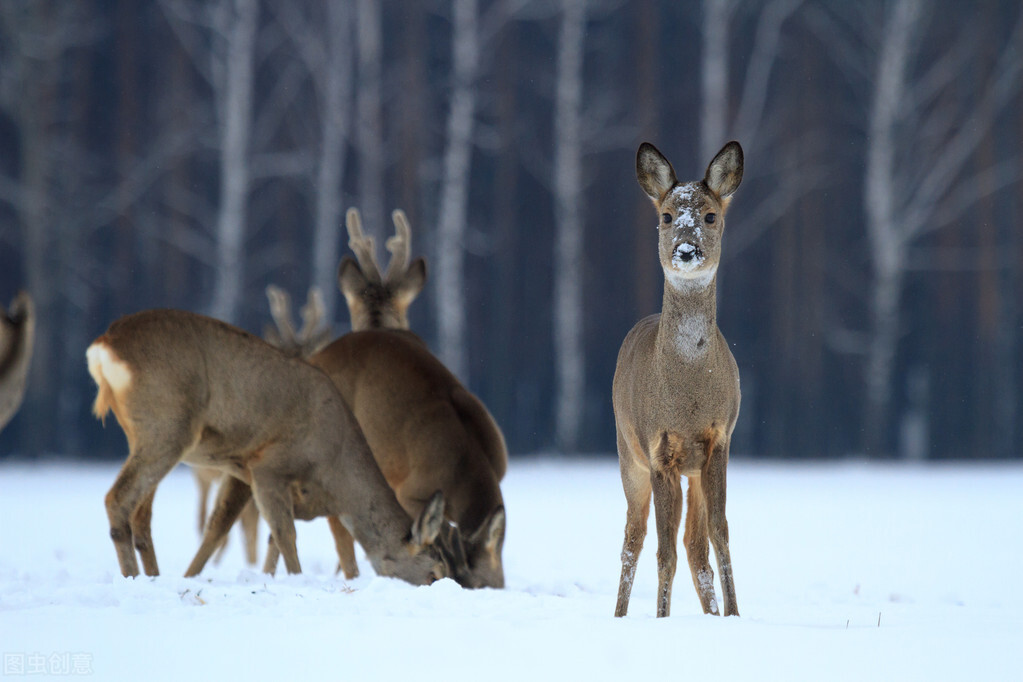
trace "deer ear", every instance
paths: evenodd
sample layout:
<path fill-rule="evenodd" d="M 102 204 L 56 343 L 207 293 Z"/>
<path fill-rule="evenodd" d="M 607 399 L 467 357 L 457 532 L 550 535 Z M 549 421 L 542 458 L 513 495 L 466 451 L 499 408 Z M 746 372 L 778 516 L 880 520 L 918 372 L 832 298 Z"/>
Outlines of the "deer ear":
<path fill-rule="evenodd" d="M 677 182 L 675 171 L 670 163 L 652 144 L 645 142 L 640 145 L 637 153 L 636 168 L 638 181 L 645 193 L 655 202 L 660 202 L 663 197 Z"/>
<path fill-rule="evenodd" d="M 744 160 L 743 151 L 739 143 L 735 141 L 730 141 L 722 148 L 708 166 L 704 180 L 709 189 L 723 199 L 729 197 L 739 186 L 743 176 Z"/>
<path fill-rule="evenodd" d="M 422 290 L 426 283 L 427 273 L 426 263 L 423 257 L 417 257 L 409 266 L 397 287 L 395 294 L 399 302 L 405 307 L 409 306 Z"/>
<path fill-rule="evenodd" d="M 487 551 L 495 555 L 499 555 L 504 542 L 506 523 L 506 514 L 503 505 L 492 512 L 483 527 L 484 534 L 483 539 L 483 544 Z"/>
<path fill-rule="evenodd" d="M 357 262 L 349 257 L 344 257 L 341 262 L 338 269 L 338 278 L 339 288 L 346 298 L 357 295 L 368 284 L 368 280 L 362 271 Z"/>
<path fill-rule="evenodd" d="M 436 491 L 417 519 L 413 523 L 411 538 L 411 544 L 414 550 L 418 551 L 434 542 L 440 533 L 445 522 L 444 515 L 444 500 L 441 491 Z"/>

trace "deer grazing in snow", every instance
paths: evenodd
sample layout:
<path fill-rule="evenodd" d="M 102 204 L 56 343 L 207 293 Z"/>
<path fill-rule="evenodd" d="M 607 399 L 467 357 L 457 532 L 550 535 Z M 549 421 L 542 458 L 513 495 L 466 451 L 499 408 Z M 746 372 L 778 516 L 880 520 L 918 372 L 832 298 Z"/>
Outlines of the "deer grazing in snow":
<path fill-rule="evenodd" d="M 264 330 L 263 338 L 290 357 L 306 358 L 318 351 L 331 340 L 331 331 L 329 326 L 323 323 L 325 312 L 322 296 L 318 288 L 313 287 L 309 290 L 306 303 L 300 310 L 302 325 L 297 331 L 292 322 L 291 300 L 287 292 L 272 284 L 267 286 L 266 293 L 275 326 L 267 326 Z M 199 529 L 201 535 L 206 528 L 209 494 L 214 484 L 221 482 L 228 476 L 217 469 L 197 466 L 192 468 L 199 490 Z M 259 513 L 251 499 L 240 512 L 239 521 L 242 527 L 246 559 L 250 565 L 255 565 L 258 557 L 258 535 Z M 218 557 L 226 545 L 226 538 L 218 553 Z"/>
<path fill-rule="evenodd" d="M 414 515 L 421 513 L 434 491 L 441 490 L 447 503 L 447 517 L 457 525 L 451 540 L 459 549 L 458 564 L 467 570 L 454 578 L 467 587 L 504 587 L 502 555 L 505 527 L 505 512 L 499 484 L 507 468 L 507 453 L 503 435 L 484 405 L 457 380 L 414 334 L 408 331 L 407 309 L 425 283 L 426 271 L 424 259 L 409 260 L 411 231 L 403 211 L 392 213 L 397 234 L 386 242 L 392 257 L 384 277 L 374 255 L 374 241 L 363 234 L 357 210 L 346 214 L 351 246 L 358 260 L 344 259 L 339 268 L 339 285 L 349 307 L 353 329 L 308 360 L 329 375 L 356 416 L 383 474 L 404 509 Z M 353 540 L 334 533 L 339 549 Z M 344 570 L 345 556 L 355 557 L 351 551 L 341 555 Z"/>
<path fill-rule="evenodd" d="M 670 162 L 652 145 L 643 142 L 637 153 L 637 176 L 642 189 L 652 199 L 659 217 L 659 259 L 665 278 L 662 312 L 643 319 L 628 333 L 621 346 L 613 382 L 613 399 L 621 477 L 628 505 L 622 556 L 622 568 L 615 616 L 626 616 L 637 562 L 645 535 L 652 492 L 658 540 L 657 560 L 658 570 L 657 616 L 668 616 L 677 557 L 676 547 L 683 502 L 680 477 L 688 478 L 688 506 L 683 539 L 693 580 L 704 613 L 719 614 L 707 541 L 714 545 L 724 600 L 724 615 L 738 615 L 728 543 L 728 528 L 725 514 L 726 478 L 730 441 L 739 410 L 740 398 L 738 368 L 716 321 L 716 285 L 725 213 L 743 175 L 743 152 L 738 142 L 727 143 L 711 162 L 702 181 L 680 183 Z"/>
<path fill-rule="evenodd" d="M 137 549 L 147 575 L 159 574 L 149 526 L 153 497 L 159 481 L 179 462 L 216 468 L 232 475 L 224 484 L 201 547 L 185 575 L 196 575 L 218 546 L 250 497 L 254 497 L 291 574 L 302 571 L 296 549 L 294 520 L 336 515 L 363 547 L 378 574 L 397 577 L 419 585 L 453 574 L 451 550 L 444 546 L 443 495 L 433 495 L 415 521 L 404 511 L 376 464 L 360 428 L 332 382 L 323 373 L 299 359 L 290 358 L 257 337 L 225 323 L 181 310 L 150 310 L 116 320 L 87 350 L 88 368 L 99 388 L 93 412 L 102 419 L 112 410 L 128 439 L 129 455 L 105 500 L 112 537 L 123 576 L 138 576 Z"/>
<path fill-rule="evenodd" d="M 18 410 L 23 400 L 34 340 L 35 318 L 34 304 L 28 293 L 22 291 L 15 298 L 7 310 L 0 306 L 0 430 L 2 430 Z"/>

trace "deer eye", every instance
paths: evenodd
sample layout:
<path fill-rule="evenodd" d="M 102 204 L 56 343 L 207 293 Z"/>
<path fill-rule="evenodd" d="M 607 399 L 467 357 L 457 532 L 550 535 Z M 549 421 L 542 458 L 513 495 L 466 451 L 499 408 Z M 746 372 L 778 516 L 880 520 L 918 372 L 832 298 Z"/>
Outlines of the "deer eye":
<path fill-rule="evenodd" d="M 668 213 L 663 213 L 662 215 L 662 219 L 663 223 L 667 224 L 671 222 L 671 215 Z"/>
<path fill-rule="evenodd" d="M 709 224 L 713 224 L 716 220 L 716 214 L 714 213 L 707 213 L 704 218 L 705 222 Z"/>

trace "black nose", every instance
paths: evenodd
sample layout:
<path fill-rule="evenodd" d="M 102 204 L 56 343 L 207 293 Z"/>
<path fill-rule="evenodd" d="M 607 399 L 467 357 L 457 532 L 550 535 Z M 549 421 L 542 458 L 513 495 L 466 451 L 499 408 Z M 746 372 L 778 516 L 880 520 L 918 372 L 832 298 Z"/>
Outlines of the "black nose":
<path fill-rule="evenodd" d="M 692 262 L 693 260 L 701 257 L 701 252 L 699 248 L 693 244 L 688 242 L 684 242 L 675 246 L 675 252 L 673 256 L 684 263 Z"/>

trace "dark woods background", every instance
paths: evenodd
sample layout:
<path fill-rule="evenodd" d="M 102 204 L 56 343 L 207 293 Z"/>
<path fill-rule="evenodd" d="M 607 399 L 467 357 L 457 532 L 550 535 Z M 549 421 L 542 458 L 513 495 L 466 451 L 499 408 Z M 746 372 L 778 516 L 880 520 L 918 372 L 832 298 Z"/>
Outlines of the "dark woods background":
<path fill-rule="evenodd" d="M 610 387 L 618 345 L 636 320 L 659 309 L 663 281 L 656 258 L 655 214 L 635 181 L 634 154 L 640 140 L 655 142 L 685 179 L 697 179 L 724 141 L 739 138 L 746 152 L 746 176 L 730 210 L 719 282 L 719 323 L 740 365 L 744 400 L 733 453 L 781 457 L 1019 458 L 1023 244 L 1020 239 L 1023 34 L 1019 2 L 837 1 L 363 0 L 327 4 L 308 0 L 5 0 L 0 6 L 0 297 L 5 305 L 20 287 L 33 293 L 40 315 L 29 392 L 20 413 L 0 436 L 0 456 L 124 457 L 124 436 L 89 416 L 94 393 L 83 350 L 115 317 L 147 307 L 177 307 L 217 315 L 259 334 L 269 318 L 264 287 L 277 282 L 300 303 L 311 284 L 325 286 L 336 332 L 347 330 L 347 314 L 333 279 L 338 260 L 347 250 L 342 211 L 356 205 L 379 244 L 392 229 L 388 213 L 402 206 L 413 223 L 413 252 L 429 259 L 428 287 L 411 308 L 412 325 L 490 407 L 514 451 L 611 452 L 615 446 Z"/>

